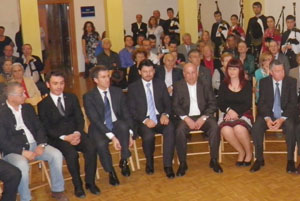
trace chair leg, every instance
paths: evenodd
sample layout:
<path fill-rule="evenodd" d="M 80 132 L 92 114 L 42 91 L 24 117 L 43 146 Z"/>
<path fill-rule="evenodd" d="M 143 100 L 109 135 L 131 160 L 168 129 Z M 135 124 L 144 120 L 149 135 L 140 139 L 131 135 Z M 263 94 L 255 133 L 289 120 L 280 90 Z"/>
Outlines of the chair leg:
<path fill-rule="evenodd" d="M 132 157 L 130 157 L 129 160 L 132 172 L 133 171 L 135 171 L 135 168 Z"/>
<path fill-rule="evenodd" d="M 161 135 L 161 154 L 163 154 L 163 135 Z"/>
<path fill-rule="evenodd" d="M 46 165 L 44 161 L 41 161 L 42 168 L 44 171 L 44 173 L 45 175 L 50 188 L 51 190 L 52 184 L 51 186 L 51 181 L 48 171 L 46 167 Z"/>
<path fill-rule="evenodd" d="M 295 164 L 297 161 L 297 160 L 298 154 L 297 156 L 298 152 L 297 154 L 298 150 L 298 148 L 296 144 L 295 148 L 294 157 Z"/>
<path fill-rule="evenodd" d="M 222 152 L 223 154 L 222 148 L 222 144 L 220 144 L 219 149 L 219 163 L 222 163 Z"/>
<path fill-rule="evenodd" d="M 225 148 L 224 143 L 224 139 L 222 135 L 221 137 L 221 149 L 223 153 Z"/>
<path fill-rule="evenodd" d="M 133 143 L 134 148 L 135 158 L 137 166 L 137 169 L 140 169 L 140 163 L 138 153 L 136 142 L 136 140 L 134 140 L 134 145 Z"/>

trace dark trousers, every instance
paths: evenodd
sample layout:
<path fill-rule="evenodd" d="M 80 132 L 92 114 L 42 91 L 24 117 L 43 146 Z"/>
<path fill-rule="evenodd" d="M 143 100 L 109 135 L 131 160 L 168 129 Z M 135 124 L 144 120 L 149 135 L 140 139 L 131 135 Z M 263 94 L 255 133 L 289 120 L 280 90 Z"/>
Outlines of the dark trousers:
<path fill-rule="evenodd" d="M 68 169 L 72 177 L 72 180 L 74 187 L 81 187 L 82 185 L 82 181 L 80 177 L 80 173 L 79 158 L 78 151 L 82 152 L 85 160 L 85 182 L 88 184 L 94 184 L 95 180 L 97 161 L 96 149 L 90 138 L 85 134 L 81 134 L 81 141 L 78 145 L 74 146 L 70 144 L 71 143 L 58 139 L 60 140 L 50 140 L 50 144 L 55 147 L 61 151 L 66 161 Z"/>
<path fill-rule="evenodd" d="M 100 158 L 100 161 L 103 167 L 106 172 L 110 172 L 113 171 L 113 166 L 112 157 L 110 153 L 109 146 L 109 144 L 111 140 L 103 133 L 98 133 L 100 134 L 94 135 L 91 137 L 93 138 L 95 145 L 96 143 L 97 152 Z M 113 128 L 112 132 L 119 141 L 122 148 L 121 149 L 121 160 L 125 160 L 131 156 L 131 154 L 129 150 L 129 126 L 126 122 L 121 120 L 116 120 L 118 121 L 113 122 Z"/>
<path fill-rule="evenodd" d="M 16 199 L 17 192 L 19 183 L 21 178 L 21 171 L 17 168 L 14 166 L 3 160 L 0 160 L 0 180 L 4 183 L 4 187 L 2 195 L 1 201 L 15 201 Z"/>
<path fill-rule="evenodd" d="M 259 160 L 263 160 L 263 143 L 265 131 L 268 129 L 266 122 L 264 118 L 260 116 L 258 116 L 252 128 L 251 133 L 255 147 L 255 157 Z M 289 118 L 283 123 L 282 127 L 284 135 L 285 133 L 286 138 L 287 150 L 288 154 L 287 156 L 288 160 L 294 160 L 294 154 L 296 142 L 296 140 L 294 132 L 294 120 L 290 118 Z"/>
<path fill-rule="evenodd" d="M 211 158 L 213 159 L 217 159 L 218 157 L 219 148 L 220 142 L 220 135 L 218 126 L 215 119 L 213 118 L 208 118 L 200 129 L 200 130 L 204 131 L 209 138 L 210 152 Z M 187 136 L 188 134 L 191 130 L 190 129 L 187 125 L 184 120 L 180 120 L 178 124 L 176 131 L 176 149 L 178 156 L 180 162 L 186 162 L 187 148 Z M 200 116 L 193 116 L 189 118 L 191 118 L 196 121 Z"/>
<path fill-rule="evenodd" d="M 174 132 L 174 126 L 173 124 L 170 120 L 168 125 L 162 125 L 159 123 L 153 128 L 148 128 L 145 124 L 141 123 L 139 124 L 138 129 L 138 134 L 141 136 L 142 140 L 142 144 L 144 153 L 147 160 L 152 160 L 153 158 L 154 153 L 155 149 L 155 133 L 161 133 L 163 136 L 163 159 L 164 167 L 172 167 L 172 162 L 174 154 L 175 137 Z"/>

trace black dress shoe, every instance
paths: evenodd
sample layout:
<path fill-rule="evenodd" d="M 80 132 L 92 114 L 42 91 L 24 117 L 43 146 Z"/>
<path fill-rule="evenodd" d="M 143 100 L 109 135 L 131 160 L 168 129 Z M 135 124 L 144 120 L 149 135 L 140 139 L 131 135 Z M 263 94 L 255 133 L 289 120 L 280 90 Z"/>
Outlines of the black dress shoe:
<path fill-rule="evenodd" d="M 110 172 L 109 173 L 109 183 L 114 186 L 116 186 L 120 184 L 120 183 L 116 174 L 114 170 Z"/>
<path fill-rule="evenodd" d="M 210 168 L 212 168 L 214 172 L 218 173 L 222 173 L 223 171 L 222 167 L 221 167 L 216 159 L 211 159 L 210 164 L 209 163 Z"/>
<path fill-rule="evenodd" d="M 153 159 L 147 159 L 146 164 L 145 172 L 149 175 L 150 175 L 154 174 L 154 170 Z"/>
<path fill-rule="evenodd" d="M 87 182 L 86 187 L 86 189 L 90 190 L 91 193 L 97 195 L 101 194 L 100 193 L 100 189 L 94 184 L 88 184 Z"/>
<path fill-rule="evenodd" d="M 288 160 L 287 164 L 287 168 L 286 169 L 287 173 L 297 173 L 297 169 L 295 167 L 295 162 L 292 160 Z"/>
<path fill-rule="evenodd" d="M 82 187 L 75 187 L 75 193 L 74 193 L 76 197 L 81 198 L 85 198 L 86 196 L 84 191 Z"/>
<path fill-rule="evenodd" d="M 237 161 L 236 164 L 237 167 L 241 167 L 244 166 L 244 162 L 242 161 Z"/>
<path fill-rule="evenodd" d="M 167 177 L 170 179 L 174 178 L 175 176 L 174 172 L 172 167 L 164 167 L 164 171 L 165 171 Z"/>
<path fill-rule="evenodd" d="M 187 163 L 185 162 L 181 162 L 177 171 L 176 176 L 180 176 L 178 177 L 183 176 L 184 176 L 186 172 L 187 168 L 188 170 Z"/>
<path fill-rule="evenodd" d="M 259 170 L 260 170 L 261 167 L 264 166 L 264 160 L 261 161 L 257 160 L 256 160 L 253 165 L 250 169 L 250 172 L 255 172 Z"/>
<path fill-rule="evenodd" d="M 128 165 L 127 160 L 120 160 L 119 166 L 121 169 L 121 174 L 126 177 L 129 177 L 131 173 L 130 174 L 130 170 Z"/>

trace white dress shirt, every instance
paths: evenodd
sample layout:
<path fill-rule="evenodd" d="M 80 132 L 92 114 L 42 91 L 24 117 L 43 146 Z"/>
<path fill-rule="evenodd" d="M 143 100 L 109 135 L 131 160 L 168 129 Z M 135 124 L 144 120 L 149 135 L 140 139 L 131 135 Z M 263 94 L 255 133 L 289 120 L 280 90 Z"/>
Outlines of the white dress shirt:
<path fill-rule="evenodd" d="M 190 85 L 187 83 L 189 93 L 190 101 L 190 105 L 189 112 L 188 116 L 197 116 L 201 114 L 200 110 L 198 106 L 197 93 L 197 83 L 193 84 L 195 85 Z M 184 116 L 180 116 L 180 117 L 183 121 L 184 119 L 186 116 L 186 115 Z"/>
<path fill-rule="evenodd" d="M 167 87 L 167 88 L 173 85 L 172 75 L 172 71 L 174 70 L 172 70 L 168 72 L 167 68 L 165 67 L 164 66 L 165 72 L 165 83 Z"/>
<path fill-rule="evenodd" d="M 22 113 L 22 105 L 19 105 L 19 107 L 18 111 L 13 108 L 8 102 L 6 102 L 9 108 L 12 112 L 15 118 L 16 122 L 15 129 L 17 130 L 21 130 L 23 129 L 25 133 L 28 143 L 32 143 L 36 142 L 32 134 L 28 128 L 26 126 L 23 120 Z"/>

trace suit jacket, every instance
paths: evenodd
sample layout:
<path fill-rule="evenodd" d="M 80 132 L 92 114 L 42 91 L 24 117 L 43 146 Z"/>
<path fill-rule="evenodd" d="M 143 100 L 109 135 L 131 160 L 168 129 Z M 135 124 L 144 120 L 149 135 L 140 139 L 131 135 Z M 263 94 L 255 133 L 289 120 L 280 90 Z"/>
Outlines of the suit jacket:
<path fill-rule="evenodd" d="M 38 105 L 38 111 L 40 119 L 43 124 L 49 138 L 53 140 L 59 139 L 59 136 L 72 134 L 74 131 L 78 131 L 82 134 L 84 134 L 84 120 L 82 112 L 77 98 L 74 94 L 64 93 L 63 97 L 65 105 L 65 117 L 60 114 L 55 102 L 53 100 L 50 95 L 43 99 Z"/>
<path fill-rule="evenodd" d="M 159 25 L 164 28 L 164 25 L 166 20 L 160 18 L 158 24 Z"/>
<path fill-rule="evenodd" d="M 184 55 L 186 61 L 188 61 L 188 54 L 185 44 L 180 44 L 182 45 L 179 45 L 177 50 L 178 50 L 177 52 Z M 197 48 L 196 44 L 191 43 L 193 44 L 190 45 L 190 50 L 196 49 Z"/>
<path fill-rule="evenodd" d="M 89 134 L 93 135 L 102 134 L 100 135 L 105 135 L 106 133 L 111 132 L 106 126 L 104 123 L 105 122 L 105 118 L 104 103 L 100 93 L 97 87 L 95 87 L 95 88 L 85 94 L 84 93 L 83 99 L 84 107 L 87 115 L 91 123 L 89 127 Z M 133 126 L 132 120 L 130 115 L 126 101 L 125 96 L 120 88 L 114 87 L 112 85 L 109 89 L 110 94 L 111 98 L 111 102 L 112 108 L 116 116 L 117 120 L 122 120 L 127 122 L 130 128 L 134 127 Z"/>
<path fill-rule="evenodd" d="M 173 68 L 172 72 L 172 76 L 173 86 L 174 84 L 174 83 L 182 79 L 183 77 L 182 70 L 178 68 Z M 156 69 L 155 77 L 160 80 L 165 81 L 166 69 L 165 70 L 164 66 L 158 66 Z"/>
<path fill-rule="evenodd" d="M 38 56 L 32 55 L 32 56 L 35 60 L 34 62 L 32 61 L 33 62 L 35 66 L 37 71 L 40 72 L 44 69 L 44 65 L 40 58 Z M 25 64 L 25 62 L 23 58 L 21 58 L 23 57 L 19 58 L 15 61 L 20 63 L 24 66 L 24 70 L 28 67 L 30 66 L 27 64 Z"/>
<path fill-rule="evenodd" d="M 281 53 L 278 53 L 278 57 L 277 60 L 278 60 L 282 63 L 283 63 L 285 71 L 285 74 L 288 75 L 289 75 L 290 65 L 289 61 L 287 55 L 286 57 L 283 53 L 279 52 Z"/>
<path fill-rule="evenodd" d="M 133 118 L 137 123 L 142 123 L 147 117 L 148 119 L 147 112 L 147 103 L 146 92 L 143 85 L 142 79 L 140 79 L 135 82 L 129 85 L 128 90 L 128 97 L 129 107 L 131 114 Z M 159 114 L 160 115 L 164 113 L 170 115 L 171 111 L 171 103 L 169 95 L 166 86 L 164 82 L 156 78 L 155 77 L 152 81 L 153 85 L 153 93 L 155 105 L 157 110 Z"/>
<path fill-rule="evenodd" d="M 29 144 L 26 137 L 24 130 L 16 130 L 16 120 L 14 115 L 9 107 L 8 107 L 6 103 L 0 108 L 0 150 L 4 152 L 4 156 L 10 153 L 22 154 L 22 150 L 29 150 Z M 47 139 L 45 131 L 32 106 L 29 104 L 22 104 L 22 115 L 24 123 L 33 136 L 36 141 L 38 145 L 47 142 Z"/>
<path fill-rule="evenodd" d="M 137 37 L 139 34 L 143 34 L 146 38 L 147 30 L 147 24 L 143 22 L 142 22 L 139 30 L 137 22 L 134 23 L 132 23 L 131 26 L 131 30 L 133 34 L 134 41 L 136 42 Z"/>
<path fill-rule="evenodd" d="M 210 70 L 204 66 L 200 65 L 198 75 L 198 81 L 199 81 L 205 84 L 210 87 L 212 87 L 212 78 Z"/>
<path fill-rule="evenodd" d="M 297 81 L 297 92 L 299 92 L 300 86 L 300 66 L 298 66 L 298 67 L 290 69 L 289 73 L 289 77 L 290 76 L 296 79 Z"/>
<path fill-rule="evenodd" d="M 174 84 L 173 89 L 173 109 L 175 113 L 175 115 L 179 117 L 182 116 L 189 115 L 190 103 L 190 97 L 188 88 L 186 80 L 182 80 Z M 217 110 L 217 102 L 213 91 L 211 87 L 207 87 L 206 85 L 199 81 L 197 83 L 197 95 L 198 107 L 201 113 L 201 115 L 206 115 L 212 117 L 214 116 L 214 114 Z"/>
<path fill-rule="evenodd" d="M 282 116 L 284 116 L 290 118 L 295 118 L 297 113 L 297 108 L 296 110 L 297 104 L 296 82 L 296 80 L 295 79 L 287 76 L 283 79 L 282 83 L 281 96 L 281 102 Z M 258 114 L 263 117 L 273 117 L 273 109 L 274 97 L 273 80 L 271 76 L 268 76 L 268 77 L 261 79 L 260 82 L 259 96 L 258 105 Z"/>

